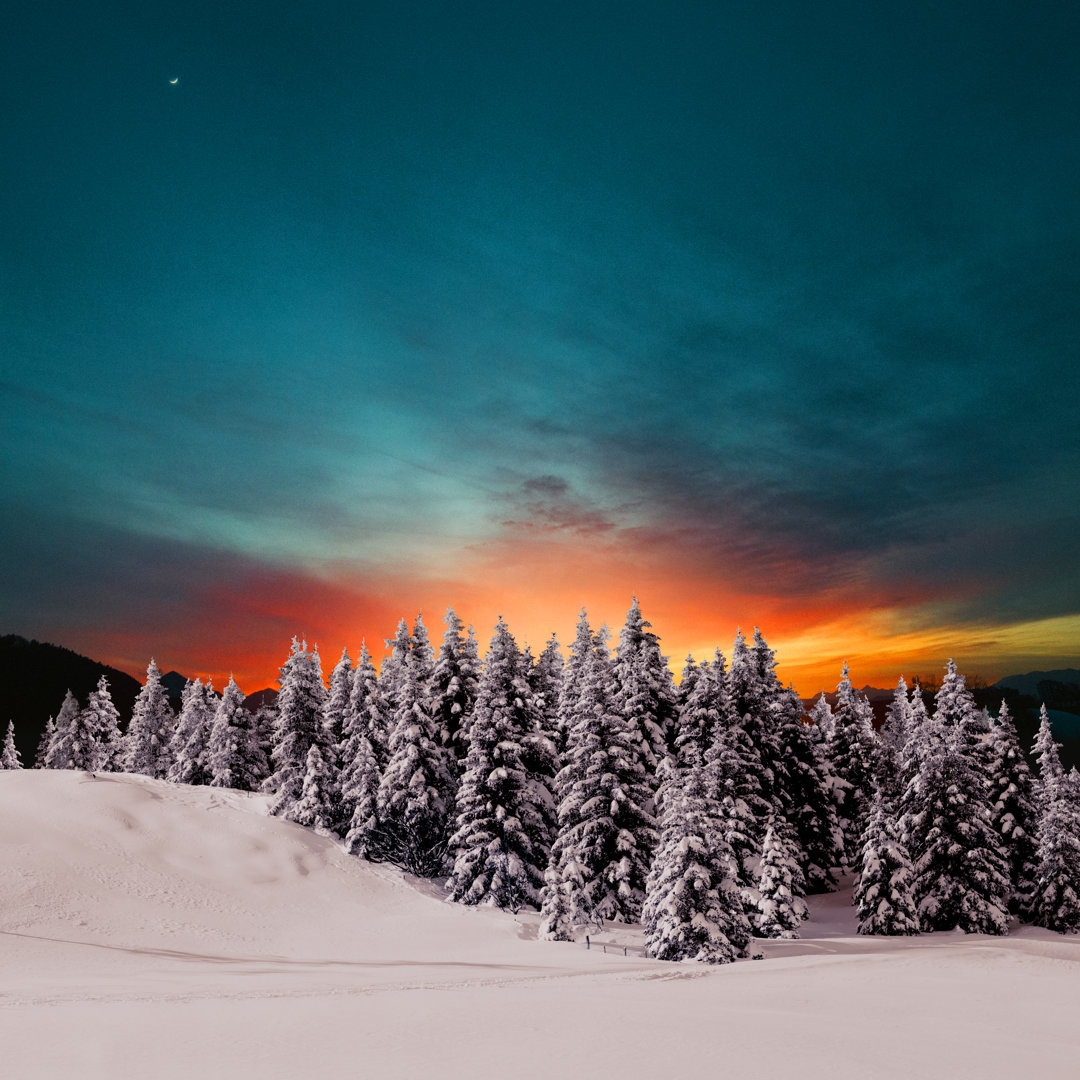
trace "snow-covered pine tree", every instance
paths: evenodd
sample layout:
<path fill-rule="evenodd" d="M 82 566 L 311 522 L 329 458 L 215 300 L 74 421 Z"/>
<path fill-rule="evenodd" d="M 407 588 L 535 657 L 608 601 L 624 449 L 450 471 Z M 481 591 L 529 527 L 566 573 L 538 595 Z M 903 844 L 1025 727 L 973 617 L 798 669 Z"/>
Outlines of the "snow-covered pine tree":
<path fill-rule="evenodd" d="M 336 755 L 343 742 L 346 717 L 350 702 L 353 682 L 353 665 L 347 649 L 343 649 L 341 657 L 332 671 L 323 707 L 323 725 L 325 733 L 325 748 L 333 750 L 336 768 Z"/>
<path fill-rule="evenodd" d="M 570 877 L 569 865 L 579 867 L 583 886 L 578 907 L 591 920 L 636 921 L 640 914 L 648 868 L 657 840 L 655 821 L 648 809 L 651 796 L 641 756 L 640 741 L 613 710 L 611 667 L 606 648 L 595 637 L 578 675 L 579 696 L 576 703 L 563 702 L 563 715 L 577 715 L 568 740 L 565 763 L 556 780 L 559 831 L 550 856 L 555 872 L 545 886 L 543 932 L 550 935 L 558 899 L 549 893 L 564 886 Z"/>
<path fill-rule="evenodd" d="M 13 770 L 22 769 L 21 757 L 14 741 L 14 721 L 9 720 L 3 745 L 0 755 L 0 770 Z"/>
<path fill-rule="evenodd" d="M 757 883 L 764 833 L 770 812 L 769 805 L 763 798 L 759 781 L 760 760 L 744 728 L 729 715 L 726 726 L 722 722 L 715 739 L 705 755 L 709 779 L 716 784 L 716 796 L 721 806 L 724 837 L 735 853 L 740 872 L 739 878 L 745 912 L 750 919 L 756 918 L 758 898 Z"/>
<path fill-rule="evenodd" d="M 452 609 L 448 607 L 444 620 L 446 628 L 433 673 L 434 697 L 434 709 L 441 741 L 453 751 L 458 772 L 462 772 L 468 749 L 468 729 L 478 691 L 480 664 L 476 641 L 471 629 L 464 635 L 464 624 Z"/>
<path fill-rule="evenodd" d="M 209 785 L 211 778 L 207 757 L 207 751 L 211 728 L 218 703 L 209 679 L 205 684 L 197 677 L 185 685 L 181 698 L 181 707 L 169 749 L 170 763 L 167 778 L 170 782 L 194 785 Z"/>
<path fill-rule="evenodd" d="M 891 702 L 886 711 L 886 717 L 879 735 L 881 743 L 893 749 L 898 757 L 911 734 L 914 724 L 914 715 L 907 685 L 904 677 L 900 676 Z"/>
<path fill-rule="evenodd" d="M 1026 919 L 1029 915 L 1037 865 L 1036 837 L 1038 820 L 1029 765 L 1020 745 L 1015 724 L 1006 704 L 1002 701 L 997 721 L 990 735 L 990 766 L 992 822 L 995 833 L 1001 838 L 1010 867 L 1011 893 L 1010 910 Z"/>
<path fill-rule="evenodd" d="M 142 774 L 157 779 L 165 779 L 169 764 L 169 746 L 176 724 L 176 718 L 169 703 L 165 688 L 161 680 L 162 674 L 153 657 L 148 664 L 146 680 L 136 699 L 124 743 L 123 767 L 126 772 Z"/>
<path fill-rule="evenodd" d="M 633 596 L 615 653 L 612 672 L 614 681 L 614 708 L 642 746 L 642 759 L 654 793 L 656 768 L 668 754 L 669 743 L 673 743 L 677 693 L 672 678 L 667 658 L 661 654 L 657 635 L 651 631 L 649 623 L 643 619 L 637 598 Z"/>
<path fill-rule="evenodd" d="M 804 876 L 806 893 L 832 891 L 838 884 L 837 874 L 844 862 L 844 842 L 833 795 L 834 780 L 822 746 L 814 737 L 810 725 L 804 722 L 805 715 L 801 701 L 792 689 L 787 688 L 769 705 L 775 718 L 770 722 L 778 734 L 782 756 L 779 765 L 781 783 L 778 795 L 782 801 L 784 818 L 791 827 L 798 861 Z"/>
<path fill-rule="evenodd" d="M 386 744 L 389 743 L 390 734 L 403 689 L 409 681 L 408 662 L 412 646 L 412 637 L 406 619 L 400 618 L 394 638 L 385 640 L 385 645 L 390 651 L 382 662 L 378 678 L 378 690 L 385 722 Z"/>
<path fill-rule="evenodd" d="M 1059 746 L 1054 739 L 1046 706 L 1043 702 L 1040 707 L 1040 722 L 1032 748 L 1032 754 L 1038 767 L 1038 775 L 1034 783 L 1034 793 L 1040 814 L 1050 786 L 1059 784 L 1064 779 L 1064 772 L 1060 761 Z"/>
<path fill-rule="evenodd" d="M 903 841 L 911 856 L 915 872 L 915 892 L 921 928 L 926 931 L 960 929 L 968 933 L 1006 934 L 1007 930 L 1007 908 L 1010 888 L 1009 869 L 993 826 L 988 787 L 965 749 L 962 731 L 935 716 L 922 726 L 918 750 L 919 770 L 903 795 Z"/>
<path fill-rule="evenodd" d="M 374 835 L 377 824 L 375 813 L 380 774 L 380 753 L 386 754 L 386 733 L 375 669 L 364 642 L 354 668 L 349 704 L 345 716 L 342 744 L 339 753 L 341 767 L 338 781 L 340 789 L 339 820 L 333 828 L 344 837 L 348 851 L 361 857 L 368 857 L 368 838 Z"/>
<path fill-rule="evenodd" d="M 316 647 L 308 648 L 307 642 L 293 637 L 290 655 L 280 670 L 279 691 L 276 703 L 277 715 L 271 761 L 273 772 L 262 787 L 272 797 L 268 810 L 274 815 L 286 816 L 302 795 L 309 753 L 312 746 L 326 747 L 328 739 L 323 723 L 326 694 L 319 655 Z"/>
<path fill-rule="evenodd" d="M 900 760 L 903 748 L 911 734 L 914 720 L 906 682 L 901 675 L 886 714 L 886 718 L 878 737 L 875 776 L 877 786 L 894 809 L 897 805 L 902 793 Z"/>
<path fill-rule="evenodd" d="M 541 715 L 541 730 L 552 742 L 557 756 L 560 757 L 565 748 L 565 731 L 559 725 L 559 699 L 565 664 L 558 642 L 553 632 L 533 667 L 531 680 L 537 707 Z"/>
<path fill-rule="evenodd" d="M 864 697 L 856 692 L 851 683 L 847 661 L 842 666 L 842 676 L 837 688 L 837 702 L 833 714 L 833 731 L 827 746 L 832 768 L 835 773 L 839 820 L 844 834 L 845 852 L 849 865 L 853 865 L 858 858 L 859 845 L 872 792 L 877 754 L 877 737 L 874 731 L 872 709 Z"/>
<path fill-rule="evenodd" d="M 354 666 L 350 698 L 343 734 L 345 746 L 342 768 L 346 771 L 352 758 L 348 745 L 350 740 L 361 731 L 365 735 L 380 767 L 387 761 L 388 721 L 385 701 L 375 667 L 364 641 Z"/>
<path fill-rule="evenodd" d="M 320 749 L 319 742 L 313 742 L 308 751 L 300 797 L 284 805 L 280 816 L 303 826 L 322 831 L 329 831 L 337 815 L 335 780 L 330 766 Z"/>
<path fill-rule="evenodd" d="M 110 737 L 114 731 L 118 730 L 116 710 L 112 703 L 104 674 L 99 680 L 97 687 L 91 694 L 86 708 L 74 712 L 68 719 L 61 732 L 59 728 L 55 758 L 57 768 L 76 769 L 93 772 L 110 770 L 114 759 Z"/>
<path fill-rule="evenodd" d="M 700 763 L 679 771 L 678 779 L 665 794 L 659 844 L 647 881 L 642 916 L 647 954 L 658 959 L 676 961 L 692 959 L 712 963 L 726 963 L 746 955 L 753 932 L 744 913 L 735 854 L 724 839 L 721 810 L 714 797 L 715 783 L 706 778 L 706 767 Z"/>
<path fill-rule="evenodd" d="M 381 774 L 377 757 L 367 734 L 363 727 L 358 727 L 347 743 L 344 758 L 346 764 L 341 776 L 341 808 L 349 817 L 344 829 L 345 846 L 350 853 L 359 857 L 377 860 L 381 857 L 377 810 Z"/>
<path fill-rule="evenodd" d="M 550 817 L 537 803 L 537 789 L 526 763 L 526 740 L 539 731 L 540 717 L 533 703 L 524 658 L 505 622 L 500 617 L 486 655 L 469 730 L 469 750 L 458 796 L 456 830 L 449 844 L 456 859 L 448 886 L 451 900 L 467 904 L 488 903 L 514 912 L 526 904 L 538 905 L 550 841 L 547 833 Z"/>
<path fill-rule="evenodd" d="M 1039 764 L 1039 777 L 1035 787 L 1039 817 L 1037 831 L 1037 866 L 1031 906 L 1032 920 L 1035 924 L 1060 933 L 1080 933 L 1080 803 L 1071 778 L 1064 773 L 1044 702 L 1040 711 L 1040 727 L 1035 740 L 1035 755 Z"/>
<path fill-rule="evenodd" d="M 823 690 L 811 708 L 809 714 L 815 740 L 826 745 L 831 742 L 834 726 L 833 714 L 832 709 L 827 700 L 825 692 Z"/>
<path fill-rule="evenodd" d="M 258 791 L 269 775 L 269 766 L 258 728 L 257 717 L 244 707 L 244 695 L 230 674 L 229 681 L 216 708 L 208 740 L 207 763 L 211 786 L 247 791 Z"/>
<path fill-rule="evenodd" d="M 447 857 L 448 828 L 454 808 L 456 780 L 453 754 L 439 736 L 439 727 L 433 712 L 432 689 L 434 654 L 419 616 L 402 658 L 398 658 L 400 636 L 394 643 L 395 670 L 391 696 L 395 704 L 388 746 L 389 760 L 380 780 L 377 803 L 378 843 L 370 845 L 370 853 L 421 877 L 442 873 Z"/>
<path fill-rule="evenodd" d="M 769 814 L 783 813 L 783 801 L 780 794 L 782 778 L 779 774 L 781 757 L 778 735 L 772 724 L 771 703 L 782 689 L 775 675 L 775 656 L 758 628 L 755 628 L 753 648 L 747 645 L 741 630 L 737 631 L 727 675 L 731 719 L 728 723 L 740 726 L 745 733 L 751 757 L 747 764 L 756 772 L 756 786 L 760 793 L 760 806 L 755 806 L 751 798 L 746 802 L 760 819 L 758 842 L 762 841 Z"/>
<path fill-rule="evenodd" d="M 73 722 L 77 719 L 80 709 L 78 702 L 69 689 L 65 694 L 60 710 L 57 714 L 45 759 L 45 768 L 52 769 L 84 768 L 84 766 L 74 764 L 71 757 L 72 745 L 70 734 Z"/>
<path fill-rule="evenodd" d="M 50 716 L 41 737 L 36 751 L 34 769 L 43 769 L 47 767 L 46 762 L 50 745 L 55 737 L 56 723 L 55 718 Z"/>
<path fill-rule="evenodd" d="M 713 661 L 706 660 L 694 668 L 692 686 L 681 705 L 677 718 L 674 745 L 676 762 L 679 768 L 686 769 L 704 765 L 706 753 L 719 736 L 721 725 L 729 715 L 726 679 L 726 659 L 717 647 Z"/>
<path fill-rule="evenodd" d="M 764 840 L 758 882 L 758 916 L 756 922 L 757 933 L 762 937 L 792 939 L 798 938 L 801 924 L 809 914 L 804 898 L 805 883 L 797 856 L 797 844 L 790 828 L 784 821 L 774 820 L 768 824 Z"/>
<path fill-rule="evenodd" d="M 678 684 L 676 701 L 677 709 L 681 712 L 694 689 L 699 672 L 698 664 L 692 654 L 688 654 L 685 659 Z"/>
<path fill-rule="evenodd" d="M 123 771 L 123 763 L 124 737 L 121 731 L 119 720 L 119 713 L 113 702 L 106 677 L 102 674 L 95 690 L 91 692 L 88 699 L 87 710 L 95 714 L 97 727 L 100 732 L 100 752 L 98 771 Z"/>
<path fill-rule="evenodd" d="M 594 634 L 588 622 L 586 611 L 582 609 L 577 623 L 574 642 L 570 645 L 568 657 L 563 667 L 557 709 L 558 748 L 561 756 L 565 756 L 571 731 L 576 723 L 578 703 L 581 696 L 584 669 L 595 649 Z"/>
<path fill-rule="evenodd" d="M 539 940 L 564 941 L 574 941 L 578 932 L 596 924 L 588 904 L 585 867 L 576 859 L 571 851 L 565 851 L 558 862 L 550 863 L 545 873 L 545 884 L 541 898 L 541 918 L 538 933 Z"/>
<path fill-rule="evenodd" d="M 858 877 L 852 899 L 858 912 L 858 933 L 866 935 L 905 936 L 919 933 L 919 920 L 914 889 L 914 870 L 909 853 L 899 839 L 897 825 L 880 790 L 876 788 L 864 831 Z"/>

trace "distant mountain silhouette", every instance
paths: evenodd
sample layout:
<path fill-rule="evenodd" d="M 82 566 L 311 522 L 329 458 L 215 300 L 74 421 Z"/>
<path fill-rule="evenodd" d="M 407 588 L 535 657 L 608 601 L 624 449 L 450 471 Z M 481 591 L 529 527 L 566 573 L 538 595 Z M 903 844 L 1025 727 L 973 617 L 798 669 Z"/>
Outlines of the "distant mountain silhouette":
<path fill-rule="evenodd" d="M 17 635 L 0 636 L 0 722 L 5 728 L 8 720 L 14 720 L 16 741 L 24 766 L 30 767 L 49 718 L 58 712 L 68 688 L 84 706 L 102 674 L 106 676 L 112 698 L 120 714 L 122 728 L 127 726 L 141 683 L 130 675 L 59 646 L 26 639 Z"/>
<path fill-rule="evenodd" d="M 181 704 L 183 690 L 189 681 L 187 677 L 174 670 L 172 670 L 162 676 L 160 680 L 166 690 L 170 702 L 178 712 Z"/>
<path fill-rule="evenodd" d="M 1046 700 L 1049 706 L 1057 695 L 1050 695 L 1040 692 L 1040 683 L 1048 683 L 1066 687 L 1080 687 L 1080 670 L 1068 668 L 1046 671 L 1034 671 L 1024 674 L 1010 675 L 998 680 L 995 686 L 1013 689 L 1026 696 L 1032 697 L 1039 701 Z"/>
<path fill-rule="evenodd" d="M 273 706 L 276 702 L 279 692 L 271 688 L 267 688 L 247 695 L 243 703 L 243 707 L 250 712 L 254 714 L 264 705 Z"/>

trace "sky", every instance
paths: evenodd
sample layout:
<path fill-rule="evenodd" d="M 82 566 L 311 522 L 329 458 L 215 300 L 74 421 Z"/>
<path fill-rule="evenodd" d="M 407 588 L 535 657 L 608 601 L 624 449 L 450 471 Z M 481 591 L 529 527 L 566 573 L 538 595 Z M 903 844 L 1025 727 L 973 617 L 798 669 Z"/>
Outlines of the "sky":
<path fill-rule="evenodd" d="M 1069 2 L 712 3 L 228 2 L 58 4 L 44 0 L 9 14 L 0 45 L 0 551 L 0 631 L 54 642 L 139 674 L 153 655 L 163 668 L 270 686 L 295 634 L 318 643 L 326 667 L 365 640 L 378 661 L 400 617 L 422 617 L 437 641 L 449 605 L 487 642 L 499 614 L 537 652 L 552 632 L 568 643 L 580 610 L 617 631 L 635 594 L 676 668 L 758 625 L 778 655 L 780 674 L 807 695 L 835 685 L 846 658 L 857 686 L 940 673 L 948 656 L 979 678 L 1080 664 L 1078 343 L 1080 339 L 1080 8 Z"/>

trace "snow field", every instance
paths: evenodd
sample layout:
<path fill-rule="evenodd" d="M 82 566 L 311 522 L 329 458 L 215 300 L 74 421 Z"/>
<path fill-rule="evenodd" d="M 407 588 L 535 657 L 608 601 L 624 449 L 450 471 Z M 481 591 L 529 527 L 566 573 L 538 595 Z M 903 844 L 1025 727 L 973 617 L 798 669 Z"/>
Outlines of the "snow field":
<path fill-rule="evenodd" d="M 539 916 L 446 904 L 436 886 L 351 857 L 323 837 L 265 814 L 264 797 L 122 775 L 50 771 L 0 772 L 0 1034 L 4 1077 L 218 1077 L 301 1078 L 324 1073 L 362 1077 L 661 1077 L 705 1071 L 750 1077 L 1074 1077 L 1080 1074 L 1080 1038 L 1074 1018 L 1080 984 L 1080 940 L 1027 927 L 1006 938 L 944 933 L 894 939 L 857 937 L 849 891 L 813 899 L 801 940 L 758 942 L 767 959 L 717 967 L 649 961 L 635 954 L 641 930 L 611 923 L 587 953 L 583 943 L 540 943 L 534 939 Z M 603 940 L 629 945 L 631 956 L 601 950 Z"/>

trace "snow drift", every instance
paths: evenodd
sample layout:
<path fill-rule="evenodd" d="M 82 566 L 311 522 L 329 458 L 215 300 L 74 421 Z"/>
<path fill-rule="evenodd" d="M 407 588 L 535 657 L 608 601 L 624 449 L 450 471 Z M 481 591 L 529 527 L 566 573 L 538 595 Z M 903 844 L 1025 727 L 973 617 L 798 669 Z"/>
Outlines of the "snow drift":
<path fill-rule="evenodd" d="M 333 842 L 266 814 L 262 796 L 159 782 L 133 775 L 14 770 L 0 773 L 0 1032 L 6 1077 L 308 1077 L 329 1070 L 349 1076 L 654 1076 L 708 1069 L 759 1077 L 1076 1076 L 1080 1042 L 1074 1020 L 1080 941 L 1026 928 L 1005 939 L 942 933 L 902 939 L 858 938 L 849 891 L 814 899 L 801 940 L 760 943 L 767 959 L 716 968 L 645 960 L 638 929 L 612 925 L 585 945 L 536 942 L 537 916 L 450 905 L 436 886 L 348 856 Z"/>

